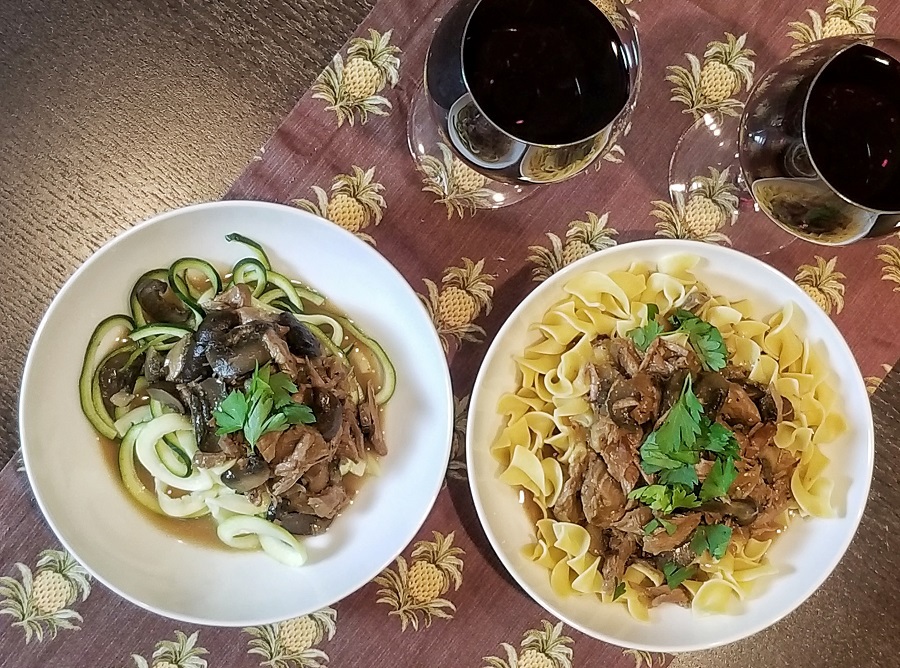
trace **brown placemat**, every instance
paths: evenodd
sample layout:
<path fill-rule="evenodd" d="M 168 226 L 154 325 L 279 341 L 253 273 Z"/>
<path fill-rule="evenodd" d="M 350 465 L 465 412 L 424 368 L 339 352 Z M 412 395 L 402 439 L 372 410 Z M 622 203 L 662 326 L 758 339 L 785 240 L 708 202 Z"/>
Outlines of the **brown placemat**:
<path fill-rule="evenodd" d="M 798 8 L 776 1 L 758 2 L 738 17 L 727 0 L 700 5 L 684 0 L 635 2 L 644 54 L 644 86 L 631 133 L 608 158 L 569 182 L 545 188 L 520 205 L 496 212 L 478 209 L 483 182 L 451 162 L 424 183 L 407 153 L 405 131 L 408 102 L 421 78 L 422 60 L 434 23 L 450 4 L 386 0 L 373 11 L 339 59 L 296 106 L 227 196 L 289 202 L 318 212 L 365 237 L 401 270 L 434 314 L 435 325 L 447 345 L 457 403 L 458 426 L 447 486 L 417 538 L 379 579 L 318 615 L 249 631 L 198 628 L 153 617 L 96 588 L 88 595 L 74 565 L 61 577 L 66 555 L 53 551 L 55 543 L 30 501 L 25 482 L 8 467 L 0 476 L 0 504 L 16 529 L 0 543 L 1 611 L 15 589 L 32 622 L 5 628 L 0 645 L 0 666 L 156 665 L 160 667 L 365 665 L 384 666 L 482 666 L 501 661 L 524 668 L 586 666 L 666 666 L 672 657 L 622 650 L 588 638 L 554 620 L 512 584 L 487 545 L 472 508 L 462 460 L 463 427 L 473 379 L 491 336 L 534 284 L 568 262 L 604 246 L 669 232 L 678 224 L 697 234 L 718 230 L 725 216 L 672 218 L 660 202 L 666 198 L 668 157 L 691 118 L 665 78 L 673 66 L 690 68 L 685 52 L 698 55 L 697 87 L 709 97 L 697 103 L 716 106 L 746 94 L 738 70 L 723 76 L 705 55 L 748 33 L 739 70 L 765 67 L 790 51 L 789 21 L 806 20 L 812 33 L 870 26 L 873 9 L 842 2 L 840 22 L 833 6 L 818 23 Z M 873 387 L 900 353 L 896 304 L 898 239 L 893 238 L 837 250 L 795 244 L 771 260 L 816 297 L 845 333 Z M 886 5 L 879 20 L 900 26 L 900 16 Z M 363 62 L 374 49 L 382 54 L 376 63 Z M 25 645 L 26 628 L 32 628 L 31 644 Z M 872 319 L 872 304 L 885 304 Z M 39 627 L 45 641 L 35 642 Z M 187 659 L 171 660 L 180 651 Z"/>

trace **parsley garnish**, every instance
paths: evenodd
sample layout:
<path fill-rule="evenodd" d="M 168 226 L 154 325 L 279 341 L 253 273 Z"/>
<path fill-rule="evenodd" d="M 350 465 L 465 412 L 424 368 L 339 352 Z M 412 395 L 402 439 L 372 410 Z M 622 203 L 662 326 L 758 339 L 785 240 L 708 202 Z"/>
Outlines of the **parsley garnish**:
<path fill-rule="evenodd" d="M 621 597 L 626 592 L 626 586 L 624 581 L 620 581 L 622 582 L 618 582 L 615 588 L 613 596 L 612 601 L 614 601 Z"/>
<path fill-rule="evenodd" d="M 727 349 L 721 334 L 715 326 L 706 322 L 691 312 L 684 309 L 679 309 L 667 319 L 674 328 L 670 333 L 682 332 L 687 334 L 689 343 L 706 369 L 716 371 L 725 367 L 727 359 Z M 626 334 L 642 352 L 647 350 L 655 338 L 665 333 L 662 325 L 657 321 L 658 309 L 655 304 L 648 304 L 647 309 L 647 324 L 630 331 Z"/>
<path fill-rule="evenodd" d="M 692 576 L 696 572 L 696 567 L 692 566 L 688 567 L 680 567 L 674 562 L 666 562 L 663 567 L 663 572 L 666 578 L 666 582 L 670 589 L 674 590 L 685 580 Z"/>
<path fill-rule="evenodd" d="M 649 474 L 658 473 L 656 484 L 635 489 L 629 494 L 629 498 L 638 500 L 660 514 L 667 515 L 678 509 L 696 508 L 703 502 L 726 495 L 738 474 L 734 462 L 739 456 L 740 447 L 732 431 L 723 425 L 712 422 L 703 414 L 703 407 L 693 392 L 690 377 L 685 380 L 681 394 L 658 429 L 650 433 L 640 448 L 641 466 Z M 715 454 L 716 460 L 701 486 L 695 468 L 704 452 Z M 645 526 L 645 532 L 650 533 L 661 525 L 655 520 Z"/>
<path fill-rule="evenodd" d="M 710 500 L 727 495 L 728 491 L 738 474 L 732 456 L 725 459 L 717 459 L 703 483 L 700 490 L 700 498 L 704 501 Z"/>
<path fill-rule="evenodd" d="M 678 469 L 687 464 L 693 465 L 699 461 L 699 454 L 694 448 L 701 431 L 703 407 L 692 390 L 690 376 L 685 381 L 681 395 L 672 407 L 662 425 L 655 431 L 651 433 L 640 448 L 643 469 L 648 473 L 654 473 L 664 469 Z"/>
<path fill-rule="evenodd" d="M 310 407 L 294 402 L 291 395 L 299 390 L 287 375 L 281 372 L 272 374 L 269 365 L 256 369 L 245 390 L 233 390 L 212 413 L 217 425 L 217 435 L 223 435 L 243 430 L 244 437 L 251 446 L 255 446 L 261 436 L 266 433 L 286 430 L 289 424 L 309 424 L 315 422 L 315 417 Z"/>
<path fill-rule="evenodd" d="M 698 527 L 695 532 L 690 543 L 690 548 L 697 556 L 701 556 L 707 550 L 714 559 L 720 559 L 725 555 L 732 535 L 732 528 L 722 524 L 715 525 L 703 526 Z"/>
<path fill-rule="evenodd" d="M 647 324 L 643 326 L 630 331 L 627 335 L 634 341 L 636 347 L 643 352 L 647 351 L 653 340 L 663 332 L 663 327 L 656 319 L 659 313 L 659 310 L 656 304 L 647 304 Z"/>
<path fill-rule="evenodd" d="M 662 518 L 654 518 L 643 527 L 643 531 L 645 535 L 652 534 L 657 528 L 663 527 L 668 535 L 673 535 L 677 529 L 677 525 Z"/>
<path fill-rule="evenodd" d="M 669 514 L 680 508 L 689 509 L 699 506 L 700 502 L 696 495 L 691 491 L 679 485 L 670 487 L 659 484 L 655 484 L 635 489 L 629 493 L 628 498 L 635 499 L 647 505 L 652 509 L 663 514 Z"/>
<path fill-rule="evenodd" d="M 717 422 L 711 423 L 708 419 L 704 418 L 705 422 L 700 445 L 701 449 L 719 454 L 726 457 L 739 458 L 740 446 L 733 432 L 723 425 Z"/>
<path fill-rule="evenodd" d="M 683 309 L 678 309 L 675 314 L 670 320 L 679 330 L 687 333 L 689 342 L 705 367 L 710 370 L 717 371 L 725 367 L 727 358 L 727 349 L 722 336 L 717 328 L 701 319 L 691 312 Z"/>

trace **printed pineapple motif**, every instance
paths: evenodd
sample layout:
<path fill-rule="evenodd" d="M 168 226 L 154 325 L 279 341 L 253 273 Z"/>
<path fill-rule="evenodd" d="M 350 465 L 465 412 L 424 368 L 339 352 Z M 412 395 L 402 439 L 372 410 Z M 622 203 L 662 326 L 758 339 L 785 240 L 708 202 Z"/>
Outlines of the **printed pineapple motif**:
<path fill-rule="evenodd" d="M 627 19 L 620 11 L 619 4 L 614 0 L 591 0 L 596 7 L 602 11 L 612 25 L 619 30 L 627 28 Z M 622 4 L 626 4 L 624 1 Z"/>
<path fill-rule="evenodd" d="M 199 632 L 195 632 L 190 636 L 186 636 L 183 632 L 175 630 L 176 641 L 164 640 L 158 642 L 149 662 L 142 656 L 133 653 L 132 657 L 137 668 L 207 668 L 207 662 L 202 656 L 209 653 L 205 648 L 196 646 Z"/>
<path fill-rule="evenodd" d="M 621 164 L 625 156 L 625 151 L 619 144 L 615 144 L 602 157 L 594 162 L 595 170 L 599 172 L 605 161 L 614 164 Z M 627 134 L 630 129 L 630 124 L 624 134 Z"/>
<path fill-rule="evenodd" d="M 881 367 L 883 371 L 884 375 L 880 377 L 878 376 L 871 376 L 865 377 L 865 383 L 869 395 L 873 395 L 880 386 L 884 379 L 890 372 L 892 370 L 892 366 L 887 364 L 882 364 Z"/>
<path fill-rule="evenodd" d="M 826 262 L 821 256 L 814 256 L 816 266 L 800 265 L 794 280 L 829 316 L 833 311 L 840 313 L 844 306 L 844 299 L 845 287 L 841 280 L 847 277 L 842 273 L 835 270 L 837 258 L 833 257 Z"/>
<path fill-rule="evenodd" d="M 418 295 L 425 305 L 440 336 L 445 352 L 449 350 L 449 341 L 453 339 L 460 343 L 464 341 L 480 342 L 485 334 L 483 328 L 474 324 L 474 320 L 483 313 L 487 314 L 491 312 L 494 287 L 490 284 L 496 279 L 494 275 L 483 272 L 484 258 L 475 263 L 467 258 L 462 258 L 463 266 L 447 268 L 442 278 L 443 286 L 439 289 L 435 283 L 428 279 L 423 279 L 429 296 Z"/>
<path fill-rule="evenodd" d="M 666 661 L 665 655 L 652 653 L 644 650 L 630 649 L 623 649 L 623 655 L 631 656 L 634 660 L 635 664 L 635 668 L 652 668 L 657 665 L 660 666 L 664 666 Z M 656 662 L 657 657 L 659 660 L 658 665 Z"/>
<path fill-rule="evenodd" d="M 839 36 L 859 34 L 869 34 L 874 33 L 876 24 L 876 7 L 866 4 L 865 0 L 835 0 L 828 5 L 825 11 L 825 20 L 814 10 L 808 8 L 807 13 L 810 20 L 809 24 L 798 21 L 788 24 L 792 30 L 788 33 L 789 37 L 795 40 L 794 49 L 798 49 L 812 42 L 822 39 Z"/>
<path fill-rule="evenodd" d="M 378 592 L 377 602 L 389 605 L 393 609 L 387 614 L 399 616 L 402 632 L 409 626 L 418 632 L 420 623 L 424 622 L 426 628 L 430 626 L 434 618 L 452 619 L 457 606 L 443 597 L 453 585 L 454 591 L 459 589 L 462 583 L 463 561 L 458 557 L 465 554 L 461 548 L 453 546 L 455 532 L 450 532 L 446 537 L 438 532 L 432 532 L 435 540 L 417 542 L 411 554 L 411 567 L 401 555 L 395 561 L 396 570 L 387 567 L 374 581 L 382 587 Z"/>
<path fill-rule="evenodd" d="M 458 480 L 467 480 L 467 473 L 464 450 L 465 446 L 466 429 L 470 396 L 467 394 L 460 398 L 454 397 L 454 428 L 451 446 L 451 452 L 448 470 L 448 477 Z"/>
<path fill-rule="evenodd" d="M 545 620 L 542 622 L 543 630 L 532 629 L 525 633 L 518 652 L 513 646 L 507 643 L 500 643 L 506 654 L 506 660 L 494 656 L 484 657 L 488 668 L 572 668 L 573 649 L 568 646 L 574 642 L 571 637 L 562 635 L 563 624 L 560 622 L 553 626 Z"/>
<path fill-rule="evenodd" d="M 748 90 L 752 87 L 755 67 L 752 57 L 756 55 L 754 51 L 745 47 L 747 34 L 736 37 L 730 33 L 725 33 L 725 42 L 714 41 L 709 43 L 702 64 L 698 57 L 689 53 L 684 54 L 689 62 L 689 69 L 681 66 L 669 66 L 667 80 L 673 84 L 671 100 L 683 104 L 687 107 L 684 112 L 692 115 L 698 122 L 706 113 L 740 117 L 744 103 L 734 98 L 743 89 Z"/>
<path fill-rule="evenodd" d="M 898 285 L 892 289 L 895 292 L 900 292 L 900 248 L 889 244 L 879 245 L 879 250 L 884 252 L 876 257 L 884 262 L 884 266 L 882 269 L 882 280 L 894 282 Z"/>
<path fill-rule="evenodd" d="M 44 550 L 40 554 L 33 574 L 29 567 L 21 563 L 14 564 L 20 575 L 20 580 L 10 576 L 0 577 L 0 615 L 9 615 L 13 620 L 12 625 L 21 627 L 25 634 L 26 645 L 32 638 L 41 643 L 46 635 L 54 639 L 60 629 L 78 630 L 83 617 L 70 607 L 80 596 L 82 601 L 86 600 L 91 591 L 90 576 L 66 551 Z"/>
<path fill-rule="evenodd" d="M 555 233 L 545 233 L 551 243 L 550 247 L 538 246 L 530 246 L 528 260 L 535 265 L 532 271 L 533 280 L 540 282 L 545 280 L 565 266 L 592 253 L 616 245 L 615 237 L 618 233 L 615 229 L 607 227 L 609 212 L 600 217 L 592 212 L 586 212 L 587 220 L 575 220 L 569 223 L 564 242 Z"/>
<path fill-rule="evenodd" d="M 441 155 L 441 159 L 431 155 L 420 156 L 417 167 L 422 174 L 423 191 L 432 193 L 438 196 L 435 202 L 446 205 L 448 220 L 455 214 L 463 218 L 466 213 L 473 214 L 479 209 L 491 208 L 494 202 L 495 192 L 485 187 L 487 179 L 454 156 L 446 144 L 439 142 L 437 147 Z"/>
<path fill-rule="evenodd" d="M 381 193 L 385 187 L 375 180 L 375 167 L 365 171 L 356 166 L 352 166 L 352 174 L 340 174 L 335 177 L 331 186 L 331 199 L 323 188 L 316 186 L 312 187 L 316 197 L 316 203 L 306 199 L 292 199 L 291 204 L 314 214 L 328 219 L 375 246 L 375 241 L 370 235 L 361 231 L 371 225 L 377 225 L 381 222 L 386 203 Z"/>
<path fill-rule="evenodd" d="M 369 114 L 385 116 L 392 107 L 391 102 L 379 94 L 388 84 L 393 88 L 398 83 L 400 62 L 398 56 L 400 49 L 390 43 L 392 29 L 382 34 L 369 28 L 369 39 L 358 37 L 351 40 L 345 64 L 340 54 L 336 54 L 331 65 L 324 70 L 313 86 L 314 98 L 321 99 L 327 103 L 326 109 L 336 113 L 339 128 L 346 120 L 352 127 L 357 119 L 363 124 L 367 123 Z"/>
<path fill-rule="evenodd" d="M 337 611 L 330 606 L 313 613 L 274 624 L 256 627 L 248 627 L 243 630 L 254 637 L 248 642 L 249 648 L 248 653 L 263 656 L 263 661 L 259 664 L 268 668 L 322 668 L 328 664 L 329 658 L 327 654 L 315 646 L 326 640 L 330 640 L 335 636 Z"/>
<path fill-rule="evenodd" d="M 615 27 L 619 29 L 624 29 L 627 25 L 625 18 L 619 10 L 616 4 L 615 0 L 591 0 L 593 4 L 601 10 Z M 640 20 L 639 14 L 629 6 L 636 0 L 619 0 L 625 8 L 628 14 L 636 21 Z"/>
<path fill-rule="evenodd" d="M 689 239 L 731 245 L 730 237 L 720 231 L 727 223 L 736 217 L 739 201 L 736 195 L 736 188 L 730 179 L 730 167 L 720 172 L 714 168 L 709 168 L 709 176 L 694 177 L 686 202 L 683 192 L 672 191 L 673 203 L 658 201 L 652 202 L 654 208 L 651 214 L 658 219 L 656 236 L 677 239 Z"/>

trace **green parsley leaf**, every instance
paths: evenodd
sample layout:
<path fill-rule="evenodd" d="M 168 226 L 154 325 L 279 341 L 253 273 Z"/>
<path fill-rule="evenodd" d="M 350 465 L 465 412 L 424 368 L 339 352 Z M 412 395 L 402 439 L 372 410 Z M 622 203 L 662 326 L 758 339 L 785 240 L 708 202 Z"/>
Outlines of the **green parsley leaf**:
<path fill-rule="evenodd" d="M 289 405 L 293 403 L 292 394 L 296 393 L 298 389 L 287 374 L 280 372 L 271 376 L 269 380 L 269 385 L 272 391 L 274 404 L 276 408 L 280 408 Z"/>
<path fill-rule="evenodd" d="M 702 430 L 703 408 L 693 391 L 689 376 L 685 381 L 681 395 L 669 412 L 663 424 L 646 438 L 640 449 L 642 467 L 646 473 L 655 473 L 664 469 L 681 469 L 686 465 L 696 464 L 699 460 L 699 453 L 695 447 Z"/>
<path fill-rule="evenodd" d="M 656 439 L 667 453 L 672 453 L 681 450 L 692 450 L 701 431 L 701 420 L 703 413 L 703 406 L 692 390 L 691 380 L 689 375 L 685 380 L 681 395 L 670 410 L 668 415 L 663 423 L 656 432 Z"/>
<path fill-rule="evenodd" d="M 717 453 L 727 457 L 738 458 L 740 451 L 740 445 L 732 431 L 720 423 L 716 422 L 711 422 L 704 417 L 703 432 L 700 439 L 701 443 L 700 448 L 707 451 Z"/>
<path fill-rule="evenodd" d="M 658 520 L 665 530 L 668 535 L 673 535 L 677 529 L 677 525 L 673 523 L 662 518 Z"/>
<path fill-rule="evenodd" d="M 670 318 L 673 324 L 681 331 L 687 333 L 689 341 L 705 368 L 714 371 L 718 371 L 725 367 L 727 359 L 727 349 L 723 337 L 717 328 L 701 319 L 691 312 L 683 309 L 678 309 L 674 315 Z"/>
<path fill-rule="evenodd" d="M 691 509 L 700 506 L 700 501 L 693 492 L 680 486 L 671 488 L 671 496 L 670 509 L 665 512 L 668 514 L 679 508 Z"/>
<path fill-rule="evenodd" d="M 700 502 L 692 491 L 679 486 L 669 487 L 659 484 L 655 484 L 631 490 L 627 498 L 635 499 L 647 505 L 652 509 L 663 514 L 668 514 L 679 508 L 693 508 L 699 506 Z"/>
<path fill-rule="evenodd" d="M 654 304 L 647 304 L 647 324 L 641 327 L 636 328 L 628 332 L 627 336 L 632 339 L 636 347 L 644 353 L 655 339 L 663 332 L 663 327 L 656 319 L 659 313 L 658 307 Z"/>
<path fill-rule="evenodd" d="M 250 380 L 248 391 L 251 396 L 263 396 L 266 394 L 271 394 L 271 388 L 269 384 L 271 368 L 267 363 L 261 368 L 257 365 Z"/>
<path fill-rule="evenodd" d="M 686 567 L 680 567 L 674 562 L 668 562 L 663 565 L 663 570 L 666 580 L 667 585 L 674 590 L 685 580 L 692 576 L 696 572 L 696 567 L 692 566 Z"/>
<path fill-rule="evenodd" d="M 721 559 L 726 553 L 732 534 L 732 528 L 722 524 L 714 524 L 716 525 L 702 526 L 698 527 L 694 533 L 690 543 L 690 548 L 697 556 L 701 556 L 707 550 L 714 559 Z"/>
<path fill-rule="evenodd" d="M 282 413 L 285 417 L 288 424 L 310 424 L 316 422 L 316 418 L 311 408 L 305 404 L 291 403 L 282 407 Z"/>
<path fill-rule="evenodd" d="M 696 471 L 693 465 L 689 464 L 684 464 L 678 468 L 661 470 L 658 480 L 661 484 L 669 486 L 678 484 L 693 488 L 699 482 Z"/>
<path fill-rule="evenodd" d="M 625 594 L 626 589 L 626 585 L 624 581 L 618 582 L 615 588 L 612 600 L 614 601 L 621 597 L 621 596 Z"/>
<path fill-rule="evenodd" d="M 643 532 L 645 535 L 649 535 L 653 533 L 657 529 L 662 525 L 658 518 L 654 518 L 643 527 Z"/>
<path fill-rule="evenodd" d="M 250 445 L 255 446 L 259 438 L 265 431 L 265 425 L 271 412 L 273 406 L 273 402 L 271 398 L 267 396 L 261 396 L 253 402 L 244 426 L 244 435 L 247 441 Z"/>
<path fill-rule="evenodd" d="M 219 405 L 212 413 L 217 425 L 217 435 L 223 435 L 239 431 L 241 430 L 249 410 L 247 399 L 245 395 L 239 391 L 232 391 Z"/>
<path fill-rule="evenodd" d="M 681 466 L 682 462 L 675 459 L 664 451 L 658 441 L 656 432 L 651 432 L 645 440 L 640 449 L 642 467 L 646 473 L 655 473 L 664 469 L 673 469 Z"/>
<path fill-rule="evenodd" d="M 271 366 L 267 364 L 261 368 L 257 366 L 244 391 L 235 390 L 212 412 L 217 424 L 217 434 L 222 435 L 243 430 L 244 437 L 251 446 L 255 446 L 264 433 L 283 431 L 291 424 L 309 424 L 315 422 L 315 417 L 310 407 L 293 401 L 292 394 L 297 392 L 297 387 L 287 374 L 280 372 L 271 374 Z"/>
<path fill-rule="evenodd" d="M 728 491 L 738 474 L 732 456 L 725 459 L 717 459 L 703 483 L 700 490 L 700 498 L 704 501 L 710 500 L 727 495 Z"/>
<path fill-rule="evenodd" d="M 262 429 L 262 434 L 278 431 L 283 431 L 287 429 L 287 419 L 283 413 L 273 413 L 266 421 Z"/>

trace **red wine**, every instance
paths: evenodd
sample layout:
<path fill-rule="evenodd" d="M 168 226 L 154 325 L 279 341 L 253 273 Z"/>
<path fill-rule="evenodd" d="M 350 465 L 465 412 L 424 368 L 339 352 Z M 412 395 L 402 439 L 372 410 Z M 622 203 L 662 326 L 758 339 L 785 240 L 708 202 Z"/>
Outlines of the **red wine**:
<path fill-rule="evenodd" d="M 627 104 L 630 84 L 625 50 L 609 20 L 588 0 L 482 0 L 471 15 L 464 39 L 462 58 L 463 71 L 473 98 L 486 117 L 499 128 L 521 141 L 533 144 L 553 145 L 568 144 L 587 139 L 611 123 Z"/>
<path fill-rule="evenodd" d="M 820 175 L 836 191 L 849 200 L 864 207 L 884 211 L 900 211 L 900 63 L 881 51 L 866 45 L 856 45 L 836 56 L 822 71 L 810 90 L 804 118 L 807 147 L 811 158 Z"/>

